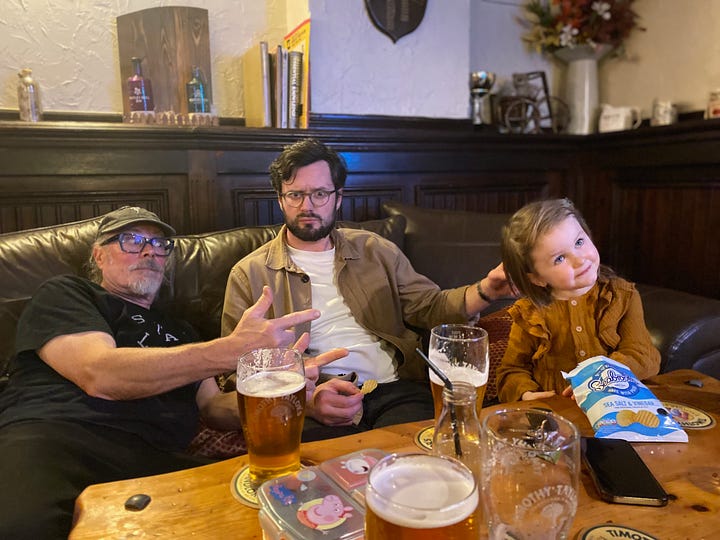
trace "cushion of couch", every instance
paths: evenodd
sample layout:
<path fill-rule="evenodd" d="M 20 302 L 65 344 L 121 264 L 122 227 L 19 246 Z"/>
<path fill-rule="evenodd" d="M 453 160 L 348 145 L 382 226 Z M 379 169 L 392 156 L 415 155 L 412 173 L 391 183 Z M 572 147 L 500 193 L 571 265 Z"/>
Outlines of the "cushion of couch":
<path fill-rule="evenodd" d="M 0 376 L 5 372 L 9 359 L 14 349 L 16 324 L 25 306 L 40 285 L 51 277 L 62 274 L 70 274 L 86 276 L 86 264 L 90 255 L 90 246 L 94 240 L 100 217 L 70 223 L 10 233 L 0 234 L 0 280 L 2 284 L 0 291 Z"/>
<path fill-rule="evenodd" d="M 450 288 L 476 282 L 484 276 L 501 261 L 500 250 L 500 239 L 501 229 L 511 215 L 449 210 L 440 210 L 415 207 L 393 201 L 383 202 L 383 209 L 386 214 L 404 216 L 406 220 L 404 251 L 417 271 L 433 280 L 442 288 Z M 446 260 L 456 261 L 458 264 L 446 264 Z"/>

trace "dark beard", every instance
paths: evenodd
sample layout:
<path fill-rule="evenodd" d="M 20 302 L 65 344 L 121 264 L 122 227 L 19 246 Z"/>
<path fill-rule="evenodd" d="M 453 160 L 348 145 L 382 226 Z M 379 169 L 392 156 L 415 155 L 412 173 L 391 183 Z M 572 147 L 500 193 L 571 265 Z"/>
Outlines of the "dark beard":
<path fill-rule="evenodd" d="M 297 238 L 302 241 L 309 242 L 314 242 L 326 238 L 335 227 L 336 218 L 333 214 L 332 220 L 325 224 L 323 223 L 319 228 L 303 227 L 297 225 L 297 222 L 289 222 L 286 218 L 286 225 L 289 231 Z M 300 217 L 319 217 L 313 214 L 298 215 L 296 219 Z"/>

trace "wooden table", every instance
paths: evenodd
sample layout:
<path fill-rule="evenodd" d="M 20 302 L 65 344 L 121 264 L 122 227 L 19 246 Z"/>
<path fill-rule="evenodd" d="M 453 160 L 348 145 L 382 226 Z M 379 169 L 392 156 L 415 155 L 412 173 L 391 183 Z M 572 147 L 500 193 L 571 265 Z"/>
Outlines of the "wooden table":
<path fill-rule="evenodd" d="M 689 443 L 632 443 L 637 451 L 670 495 L 669 505 L 660 508 L 611 504 L 601 501 L 584 467 L 581 476 L 578 512 L 572 528 L 572 539 L 583 528 L 609 522 L 627 525 L 663 539 L 689 539 L 716 538 L 720 527 L 720 423 L 720 381 L 689 370 L 680 370 L 654 377 L 646 382 L 658 398 L 688 404 L 710 413 L 717 422 L 712 428 L 701 430 L 688 430 Z M 70 536 L 73 540 L 109 538 L 117 539 L 170 538 L 177 540 L 188 538 L 263 538 L 256 511 L 238 502 L 231 493 L 230 484 L 236 472 L 246 464 L 246 456 L 241 456 L 206 466 L 162 475 L 90 486 L 78 497 L 75 507 L 76 524 Z M 379 448 L 388 451 L 419 451 L 413 440 L 417 431 L 432 424 L 428 421 L 399 425 L 332 440 L 302 444 L 302 460 L 315 463 L 364 448 Z M 532 405 L 549 407 L 577 424 L 583 435 L 593 435 L 587 419 L 574 402 L 566 398 L 555 397 Z M 153 499 L 144 511 L 132 512 L 124 510 L 124 501 L 134 493 L 147 493 Z M 701 379 L 704 387 L 698 388 L 685 384 L 688 379 Z"/>

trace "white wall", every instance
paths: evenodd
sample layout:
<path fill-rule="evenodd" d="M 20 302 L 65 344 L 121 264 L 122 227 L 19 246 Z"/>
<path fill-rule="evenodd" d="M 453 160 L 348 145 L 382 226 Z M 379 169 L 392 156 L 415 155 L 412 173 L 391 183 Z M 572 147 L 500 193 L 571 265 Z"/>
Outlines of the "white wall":
<path fill-rule="evenodd" d="M 522 29 L 515 19 L 520 13 L 520 0 L 428 0 L 426 15 L 418 29 L 395 44 L 372 25 L 361 0 L 62 0 L 2 0 L 0 19 L 0 108 L 17 109 L 16 86 L 18 69 L 30 66 L 42 87 L 44 108 L 51 110 L 118 112 L 122 110 L 115 19 L 118 15 L 157 6 L 178 4 L 209 9 L 214 98 L 220 116 L 244 116 L 241 56 L 254 43 L 262 39 L 275 43 L 310 11 L 312 19 L 312 111 L 319 113 L 364 114 L 463 118 L 468 116 L 468 72 L 483 69 L 498 72 L 500 83 L 514 72 L 545 70 L 556 94 L 562 66 L 525 50 L 520 40 Z M 683 111 L 704 110 L 709 91 L 720 86 L 720 0 L 636 0 L 635 8 L 648 32 L 635 32 L 627 42 L 629 60 L 603 60 L 600 69 L 600 99 L 605 103 L 640 106 L 647 118 L 654 97 L 675 100 Z"/>

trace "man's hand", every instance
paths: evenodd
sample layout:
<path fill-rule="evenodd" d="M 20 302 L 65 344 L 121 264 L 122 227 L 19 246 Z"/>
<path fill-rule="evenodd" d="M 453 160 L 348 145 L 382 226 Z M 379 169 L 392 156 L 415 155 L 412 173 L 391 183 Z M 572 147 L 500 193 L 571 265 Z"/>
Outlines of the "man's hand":
<path fill-rule="evenodd" d="M 295 337 L 294 326 L 317 319 L 320 315 L 319 310 L 309 309 L 292 313 L 273 319 L 266 319 L 265 315 L 272 305 L 273 295 L 269 287 L 265 286 L 260 297 L 255 304 L 246 310 L 230 336 L 241 339 L 248 345 L 243 349 L 248 350 L 264 347 L 286 347 L 293 343 Z"/>
<path fill-rule="evenodd" d="M 353 418 L 358 411 L 362 409 L 362 401 L 364 396 L 356 386 L 350 382 L 339 379 L 331 379 L 316 388 L 314 393 L 307 403 L 307 415 L 328 426 L 338 426 L 351 425 Z"/>
<path fill-rule="evenodd" d="M 484 293 L 494 300 L 505 297 L 518 297 L 519 293 L 512 283 L 508 280 L 502 263 L 501 263 L 488 272 L 487 276 L 481 280 L 481 286 Z"/>
<path fill-rule="evenodd" d="M 320 368 L 325 365 L 348 355 L 349 351 L 344 348 L 336 348 L 313 357 L 304 358 L 305 375 L 306 381 L 306 394 L 308 404 L 311 400 L 316 388 L 316 383 L 320 374 Z M 308 347 L 310 338 L 308 333 L 304 333 L 292 347 L 302 353 Z"/>

